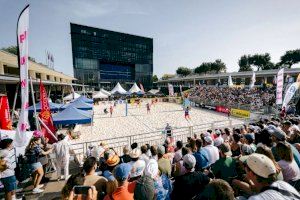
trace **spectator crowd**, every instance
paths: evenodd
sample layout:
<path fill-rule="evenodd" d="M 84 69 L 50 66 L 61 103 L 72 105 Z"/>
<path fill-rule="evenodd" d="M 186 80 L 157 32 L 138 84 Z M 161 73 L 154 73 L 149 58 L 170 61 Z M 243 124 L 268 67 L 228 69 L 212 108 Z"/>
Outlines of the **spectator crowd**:
<path fill-rule="evenodd" d="M 251 110 L 257 110 L 262 108 L 263 106 L 272 105 L 276 102 L 275 93 L 275 88 L 255 88 L 251 89 L 247 88 L 240 89 L 242 88 L 226 87 L 210 87 L 198 86 L 192 90 L 189 97 L 196 97 L 205 102 L 209 101 L 212 105 L 218 104 L 222 102 L 225 105 L 230 108 L 237 105 L 250 105 Z"/>
<path fill-rule="evenodd" d="M 90 149 L 80 173 L 71 175 L 61 192 L 64 199 L 69 199 L 74 196 L 74 186 L 82 185 L 91 187 L 88 195 L 90 199 L 121 200 L 133 199 L 137 200 L 170 199 L 247 199 L 253 200 L 260 199 L 300 199 L 300 153 L 300 131 L 299 126 L 300 118 L 292 117 L 283 120 L 278 118 L 266 119 L 231 129 L 227 128 L 223 129 L 208 130 L 202 133 L 196 134 L 185 143 L 177 140 L 174 145 L 168 137 L 163 144 L 151 146 L 147 144 L 140 146 L 135 142 L 129 147 L 124 147 L 122 156 L 118 155 L 115 150 L 103 143 Z"/>

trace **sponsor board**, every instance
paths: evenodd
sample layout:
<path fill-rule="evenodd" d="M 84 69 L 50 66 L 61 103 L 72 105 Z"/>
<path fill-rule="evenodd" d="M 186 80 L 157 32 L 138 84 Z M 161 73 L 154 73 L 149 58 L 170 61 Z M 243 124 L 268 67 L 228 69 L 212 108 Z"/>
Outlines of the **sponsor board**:
<path fill-rule="evenodd" d="M 216 106 L 216 110 L 217 112 L 226 113 L 228 114 L 230 111 L 231 110 L 226 107 L 222 106 Z"/>
<path fill-rule="evenodd" d="M 231 109 L 231 115 L 233 116 L 245 118 L 249 118 L 250 116 L 250 111 L 237 109 Z"/>

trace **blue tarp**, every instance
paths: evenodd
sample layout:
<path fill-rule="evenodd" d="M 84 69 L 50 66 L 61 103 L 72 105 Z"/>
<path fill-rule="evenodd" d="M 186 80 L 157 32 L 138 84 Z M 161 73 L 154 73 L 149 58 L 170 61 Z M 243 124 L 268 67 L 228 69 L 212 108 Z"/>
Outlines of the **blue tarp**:
<path fill-rule="evenodd" d="M 60 109 L 63 105 L 64 104 L 58 104 L 51 102 L 49 102 L 49 106 L 51 111 L 59 111 Z M 36 104 L 36 111 L 39 112 L 41 111 L 41 102 L 40 102 Z M 29 110 L 29 112 L 34 112 L 34 107 L 33 105 L 28 108 Z"/>
<path fill-rule="evenodd" d="M 63 125 L 72 124 L 84 124 L 91 123 L 92 119 L 91 113 L 90 111 L 86 111 L 75 108 L 75 107 L 70 106 L 66 108 L 66 109 L 59 113 L 53 115 L 53 122 L 55 125 L 59 124 Z"/>
<path fill-rule="evenodd" d="M 73 107 L 78 108 L 76 109 L 87 110 L 92 110 L 93 108 L 93 104 L 87 103 L 83 101 L 84 100 L 77 98 L 79 99 L 77 99 L 73 102 L 70 103 L 63 106 L 62 109 L 65 109 L 72 106 Z"/>
<path fill-rule="evenodd" d="M 84 96 L 80 96 L 80 97 L 76 99 L 73 101 L 72 102 L 79 100 L 80 100 L 86 103 L 93 104 L 93 99 L 90 99 Z"/>

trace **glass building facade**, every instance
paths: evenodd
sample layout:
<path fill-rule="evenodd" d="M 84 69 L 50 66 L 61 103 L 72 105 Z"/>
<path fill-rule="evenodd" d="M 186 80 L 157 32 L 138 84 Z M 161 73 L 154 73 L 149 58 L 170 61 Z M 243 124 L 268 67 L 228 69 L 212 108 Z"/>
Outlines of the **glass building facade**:
<path fill-rule="evenodd" d="M 134 82 L 143 84 L 144 88 L 152 88 L 153 62 L 153 39 L 139 36 L 122 33 L 96 28 L 75 24 L 71 23 L 71 36 L 73 60 L 74 77 L 78 79 L 76 83 L 89 85 L 96 89 L 103 87 L 107 89 L 111 89 L 119 82 L 128 89 Z"/>

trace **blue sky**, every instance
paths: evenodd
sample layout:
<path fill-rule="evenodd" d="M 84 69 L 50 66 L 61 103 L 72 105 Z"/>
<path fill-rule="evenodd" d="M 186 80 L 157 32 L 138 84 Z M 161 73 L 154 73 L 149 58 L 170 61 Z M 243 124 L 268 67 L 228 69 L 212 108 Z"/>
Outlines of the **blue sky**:
<path fill-rule="evenodd" d="M 214 61 L 216 59 L 221 59 L 226 63 L 228 71 L 238 71 L 238 58 L 243 54 L 270 53 L 273 62 L 277 62 L 282 54 L 287 50 L 300 48 L 300 1 L 296 0 L 214 0 L 210 1 L 194 0 L 153 0 L 149 1 L 143 0 L 93 0 L 34 0 L 30 1 L 18 0 L 0 0 L 0 48 L 16 44 L 15 31 L 18 14 L 26 4 L 30 2 L 30 55 L 40 62 L 45 62 L 45 51 L 49 50 L 53 53 L 55 60 L 55 69 L 73 75 L 70 33 L 70 22 L 150 37 L 154 38 L 154 74 L 174 73 L 178 66 L 185 66 L 193 68 L 204 62 Z"/>

